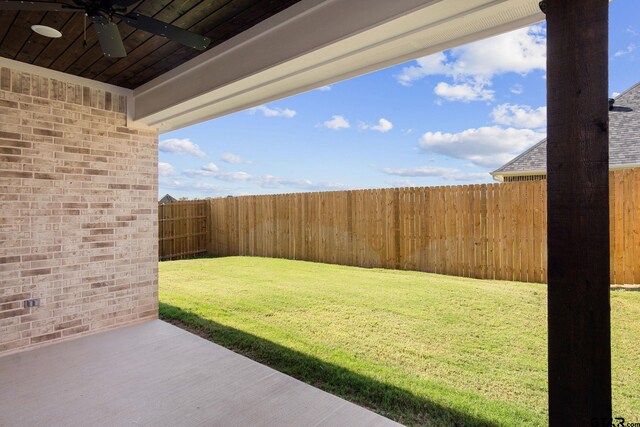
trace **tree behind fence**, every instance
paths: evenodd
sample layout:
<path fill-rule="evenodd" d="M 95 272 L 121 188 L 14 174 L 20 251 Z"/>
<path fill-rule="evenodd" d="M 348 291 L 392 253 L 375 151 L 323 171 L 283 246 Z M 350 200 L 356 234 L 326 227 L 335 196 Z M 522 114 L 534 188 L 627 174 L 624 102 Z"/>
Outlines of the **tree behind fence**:
<path fill-rule="evenodd" d="M 199 255 L 223 256 L 238 255 L 274 257 L 358 266 L 414 270 L 467 277 L 538 282 L 546 282 L 546 180 L 498 184 L 345 191 L 261 196 L 246 196 L 164 204 L 159 207 L 160 259 L 173 259 Z M 640 169 L 611 172 L 611 269 L 612 283 L 640 283 Z"/>

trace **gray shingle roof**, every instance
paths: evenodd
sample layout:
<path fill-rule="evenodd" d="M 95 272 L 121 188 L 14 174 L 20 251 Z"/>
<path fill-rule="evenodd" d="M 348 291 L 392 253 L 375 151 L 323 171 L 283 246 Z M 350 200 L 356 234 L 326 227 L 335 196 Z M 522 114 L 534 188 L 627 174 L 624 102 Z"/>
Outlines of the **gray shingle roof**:
<path fill-rule="evenodd" d="M 610 126 L 610 142 L 609 146 L 610 162 L 610 167 L 629 165 L 640 165 L 640 82 L 639 82 L 617 97 L 613 109 L 609 112 Z M 519 173 L 546 172 L 546 138 L 490 174 L 495 176 L 508 175 L 518 175 Z"/>
<path fill-rule="evenodd" d="M 170 203 L 175 202 L 178 200 L 168 194 L 167 193 L 164 197 L 159 200 L 160 203 Z"/>

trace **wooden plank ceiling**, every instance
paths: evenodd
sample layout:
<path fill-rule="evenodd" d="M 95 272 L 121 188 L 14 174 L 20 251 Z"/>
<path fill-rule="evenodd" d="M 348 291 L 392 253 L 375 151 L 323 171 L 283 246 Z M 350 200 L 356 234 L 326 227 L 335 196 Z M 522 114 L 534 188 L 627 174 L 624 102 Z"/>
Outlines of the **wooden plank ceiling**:
<path fill-rule="evenodd" d="M 0 56 L 132 89 L 137 87 L 189 60 L 202 52 L 131 27 L 116 19 L 128 55 L 124 58 L 108 58 L 103 55 L 92 27 L 89 23 L 86 34 L 87 46 L 83 46 L 83 32 L 84 20 L 83 13 L 51 12 L 0 11 Z M 212 38 L 209 49 L 229 39 L 290 6 L 300 0 L 143 0 L 136 5 L 133 11 Z M 30 28 L 33 24 L 42 24 L 58 29 L 64 35 L 58 39 L 50 39 L 34 33 Z"/>

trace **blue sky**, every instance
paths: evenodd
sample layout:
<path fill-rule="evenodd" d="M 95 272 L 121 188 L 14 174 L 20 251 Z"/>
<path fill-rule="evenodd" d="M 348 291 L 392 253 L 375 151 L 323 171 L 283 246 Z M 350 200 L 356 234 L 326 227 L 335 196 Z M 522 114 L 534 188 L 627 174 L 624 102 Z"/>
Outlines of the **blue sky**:
<path fill-rule="evenodd" d="M 176 197 L 195 198 L 402 186 L 425 186 L 491 182 L 490 172 L 545 136 L 546 95 L 545 90 L 545 25 L 540 24 L 396 66 L 207 122 L 161 135 L 159 158 L 159 195 L 169 193 Z M 610 91 L 613 96 L 640 81 L 640 3 L 636 0 L 617 0 L 610 4 Z"/>

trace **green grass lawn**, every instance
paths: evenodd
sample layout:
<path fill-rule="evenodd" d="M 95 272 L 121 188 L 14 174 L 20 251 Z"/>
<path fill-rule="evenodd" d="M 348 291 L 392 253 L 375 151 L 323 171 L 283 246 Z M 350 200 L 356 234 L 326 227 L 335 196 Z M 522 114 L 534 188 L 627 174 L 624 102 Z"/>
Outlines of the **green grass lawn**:
<path fill-rule="evenodd" d="M 288 260 L 245 257 L 211 258 L 160 263 L 160 314 L 163 319 L 186 326 L 220 344 L 295 377 L 408 425 L 546 425 L 546 285 L 479 280 L 413 272 L 349 267 Z M 612 292 L 613 384 L 614 416 L 623 416 L 630 422 L 640 421 L 640 292 Z"/>

